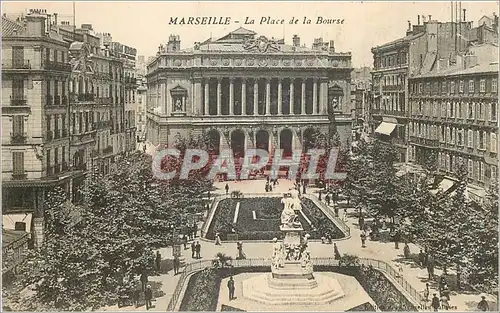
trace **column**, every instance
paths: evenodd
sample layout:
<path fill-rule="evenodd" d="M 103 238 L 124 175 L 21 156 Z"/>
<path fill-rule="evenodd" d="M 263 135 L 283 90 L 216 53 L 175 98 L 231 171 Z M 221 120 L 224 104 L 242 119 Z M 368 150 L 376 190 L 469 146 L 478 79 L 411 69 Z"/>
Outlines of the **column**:
<path fill-rule="evenodd" d="M 201 79 L 197 78 L 196 80 L 195 78 L 194 88 L 193 107 L 193 113 L 197 115 L 202 115 L 201 109 L 202 105 L 201 101 L 202 97 L 201 83 Z"/>
<path fill-rule="evenodd" d="M 307 114 L 306 113 L 306 104 L 305 106 L 306 98 L 306 83 L 305 85 L 306 79 L 303 78 L 302 80 L 301 89 L 301 115 Z"/>
<path fill-rule="evenodd" d="M 328 103 L 328 95 L 327 84 L 326 80 L 322 80 L 321 83 L 321 91 L 320 110 L 320 114 L 328 114 L 328 109 L 327 111 Z"/>
<path fill-rule="evenodd" d="M 265 115 L 270 115 L 270 100 L 271 102 L 270 95 L 270 91 L 271 85 L 270 87 L 271 80 L 272 79 L 268 78 L 266 80 L 266 102 Z"/>
<path fill-rule="evenodd" d="M 313 115 L 317 115 L 317 102 L 318 104 L 317 97 L 317 80 L 315 77 L 313 80 L 313 109 L 312 113 Z"/>
<path fill-rule="evenodd" d="M 241 89 L 241 99 L 242 111 L 242 115 L 246 115 L 246 82 L 246 78 L 242 78 Z"/>
<path fill-rule="evenodd" d="M 290 112 L 289 115 L 294 115 L 294 78 L 291 78 L 290 81 L 290 89 L 289 93 L 290 93 L 289 105 L 290 109 L 289 107 Z"/>
<path fill-rule="evenodd" d="M 229 86 L 230 91 L 229 98 L 229 115 L 233 115 L 234 113 L 234 78 L 230 78 L 230 86 Z"/>
<path fill-rule="evenodd" d="M 254 78 L 254 100 L 253 98 L 254 106 L 254 114 L 252 115 L 258 115 L 258 78 Z"/>
<path fill-rule="evenodd" d="M 215 115 L 220 115 L 222 114 L 221 107 L 221 78 L 217 78 L 217 114 Z"/>
<path fill-rule="evenodd" d="M 206 79 L 205 82 L 204 99 L 204 115 L 208 116 L 209 114 L 209 79 Z"/>
<path fill-rule="evenodd" d="M 278 115 L 282 115 L 282 81 L 279 77 L 278 80 Z"/>

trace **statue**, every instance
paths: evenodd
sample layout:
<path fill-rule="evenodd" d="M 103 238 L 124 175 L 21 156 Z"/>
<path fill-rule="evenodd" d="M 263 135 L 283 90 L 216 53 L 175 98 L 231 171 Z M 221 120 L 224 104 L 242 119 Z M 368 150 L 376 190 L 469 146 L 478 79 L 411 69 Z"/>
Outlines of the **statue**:
<path fill-rule="evenodd" d="M 312 265 L 310 253 L 309 249 L 306 248 L 304 252 L 302 254 L 301 262 L 301 266 L 312 271 Z"/>
<path fill-rule="evenodd" d="M 277 269 L 281 267 L 283 267 L 283 248 L 282 243 L 277 241 L 277 238 L 273 238 L 273 247 L 272 264 L 273 268 Z"/>
<path fill-rule="evenodd" d="M 174 110 L 177 111 L 182 111 L 182 104 L 180 99 L 177 99 L 174 106 Z"/>
<path fill-rule="evenodd" d="M 284 208 L 281 215 L 281 222 L 282 226 L 289 224 L 293 219 L 295 216 L 295 212 L 291 205 L 291 203 L 284 198 L 283 200 L 282 198 L 282 203 L 284 204 Z"/>

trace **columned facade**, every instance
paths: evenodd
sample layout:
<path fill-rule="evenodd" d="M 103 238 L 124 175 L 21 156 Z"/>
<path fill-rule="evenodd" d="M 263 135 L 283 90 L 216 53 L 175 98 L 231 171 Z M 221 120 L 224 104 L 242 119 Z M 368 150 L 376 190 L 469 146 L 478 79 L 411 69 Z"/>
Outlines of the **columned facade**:
<path fill-rule="evenodd" d="M 309 49 L 290 45 L 257 36 L 252 31 L 241 28 L 209 44 L 198 44 L 191 50 L 184 51 L 177 46 L 175 50 L 169 50 L 169 45 L 158 53 L 157 58 L 148 65 L 148 88 L 159 91 L 150 95 L 149 103 L 154 103 L 154 97 L 160 98 L 167 107 L 148 111 L 148 138 L 154 138 L 153 144 L 173 144 L 176 135 L 189 136 L 210 132 L 214 136 L 216 130 L 218 136 L 218 149 L 232 147 L 241 152 L 242 148 L 263 147 L 267 149 L 277 149 L 281 147 L 300 149 L 302 145 L 301 133 L 308 128 L 315 128 L 328 133 L 330 120 L 328 115 L 330 102 L 329 96 L 331 87 L 341 88 L 344 95 L 350 95 L 351 54 L 336 52 L 332 49 Z M 343 112 L 335 112 L 335 119 L 341 139 L 346 142 L 351 133 L 350 98 L 343 97 Z M 166 88 L 158 88 L 160 82 L 165 82 Z"/>

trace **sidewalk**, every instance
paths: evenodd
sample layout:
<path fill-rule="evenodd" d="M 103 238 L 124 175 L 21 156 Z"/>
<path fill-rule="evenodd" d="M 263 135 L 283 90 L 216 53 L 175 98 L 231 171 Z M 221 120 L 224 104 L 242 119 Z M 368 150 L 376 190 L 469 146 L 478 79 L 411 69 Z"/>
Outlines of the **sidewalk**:
<path fill-rule="evenodd" d="M 360 231 L 355 218 L 348 218 L 347 223 L 351 230 L 351 238 L 336 242 L 341 254 L 350 254 L 384 261 L 396 268 L 396 264 L 401 263 L 403 270 L 402 275 L 410 285 L 418 291 L 424 291 L 428 271 L 419 267 L 411 261 L 403 260 L 403 243 L 399 249 L 395 249 L 394 243 L 385 243 L 367 240 L 366 248 L 361 248 Z M 155 307 L 150 311 L 165 311 L 178 282 L 179 276 L 174 276 L 172 270 L 168 274 L 149 277 L 153 281 L 157 281 L 162 284 L 161 289 L 165 294 L 154 302 Z M 212 259 L 220 252 L 235 258 L 237 254 L 236 243 L 223 243 L 218 247 L 214 243 L 201 241 L 201 260 Z M 457 307 L 453 311 L 475 311 L 481 295 L 464 293 L 452 294 L 450 304 Z M 243 243 L 243 250 L 248 258 L 271 258 L 273 247 L 271 242 Z M 236 182 L 228 180 L 229 192 L 239 190 L 245 193 L 265 193 L 265 180 L 248 180 Z M 312 257 L 333 257 L 333 245 L 323 244 L 319 242 L 309 242 Z M 293 187 L 293 181 L 281 179 L 273 192 L 286 192 Z M 138 308 L 130 307 L 117 308 L 117 306 L 104 308 L 108 311 L 145 311 L 144 306 Z M 159 249 L 163 259 L 172 259 L 172 247 Z M 224 189 L 226 182 L 217 182 L 213 185 L 218 189 L 211 194 L 226 194 Z M 191 257 L 190 244 L 187 249 L 182 251 L 186 263 L 197 261 Z M 496 299 L 488 296 L 491 311 L 497 307 Z M 418 253 L 419 249 L 415 244 L 409 244 L 412 253 Z M 308 188 L 306 193 L 317 195 L 317 188 Z M 438 291 L 431 287 L 430 297 Z M 436 270 L 436 275 L 441 275 L 441 270 Z M 343 209 L 339 212 L 342 218 Z M 347 211 L 352 212 L 353 208 Z"/>

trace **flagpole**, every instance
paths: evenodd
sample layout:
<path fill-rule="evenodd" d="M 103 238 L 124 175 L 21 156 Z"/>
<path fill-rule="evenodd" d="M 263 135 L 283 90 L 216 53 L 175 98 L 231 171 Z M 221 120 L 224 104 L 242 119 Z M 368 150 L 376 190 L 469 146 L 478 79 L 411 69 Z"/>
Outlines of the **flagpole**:
<path fill-rule="evenodd" d="M 76 12 L 75 14 L 76 10 L 76 3 L 77 2 L 73 1 L 73 41 L 76 41 Z"/>

